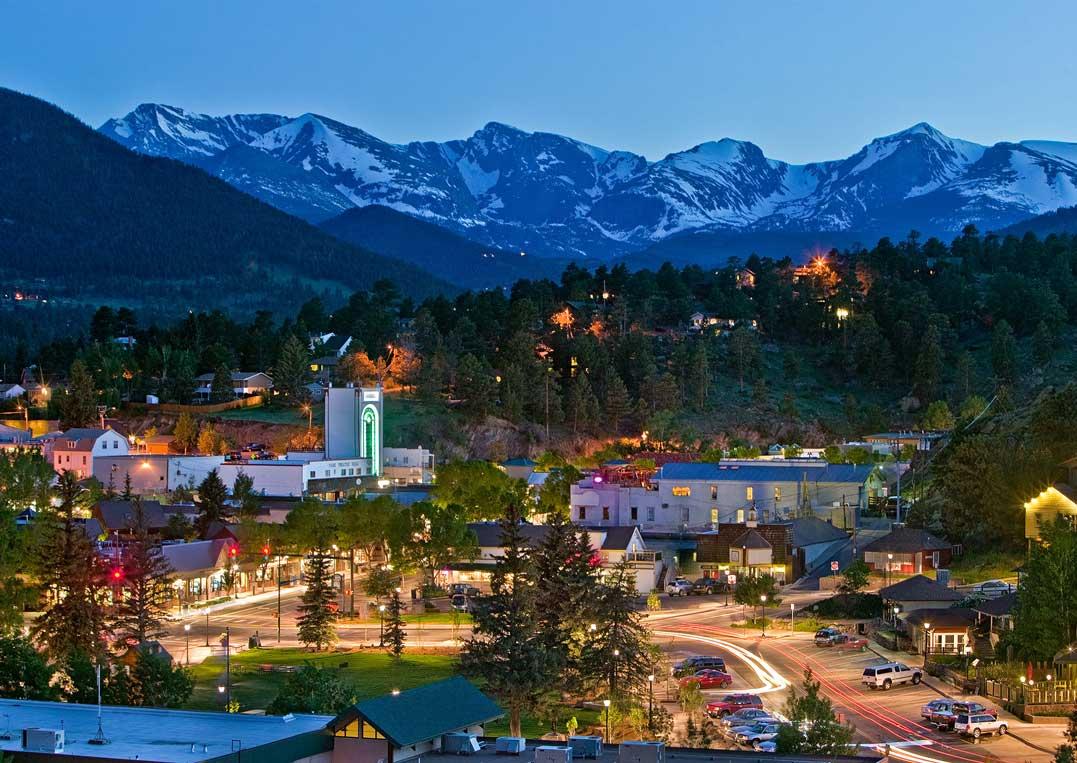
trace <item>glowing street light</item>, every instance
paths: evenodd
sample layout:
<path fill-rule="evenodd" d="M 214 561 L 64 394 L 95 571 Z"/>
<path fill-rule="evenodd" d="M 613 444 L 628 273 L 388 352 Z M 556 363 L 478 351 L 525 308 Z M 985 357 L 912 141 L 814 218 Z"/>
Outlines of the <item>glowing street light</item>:
<path fill-rule="evenodd" d="M 761 617 L 762 637 L 766 637 L 765 628 L 765 606 L 767 599 L 767 594 L 760 594 L 761 610 Z"/>

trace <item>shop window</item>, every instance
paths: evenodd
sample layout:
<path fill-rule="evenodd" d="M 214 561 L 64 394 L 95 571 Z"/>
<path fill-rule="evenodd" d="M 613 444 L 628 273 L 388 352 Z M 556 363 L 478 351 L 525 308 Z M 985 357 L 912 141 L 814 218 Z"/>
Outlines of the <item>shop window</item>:
<path fill-rule="evenodd" d="M 754 500 L 754 489 L 751 485 L 746 488 L 746 500 Z"/>
<path fill-rule="evenodd" d="M 602 509 L 602 519 L 607 522 L 610 518 L 610 510 L 608 506 L 604 506 Z"/>
<path fill-rule="evenodd" d="M 710 492 L 711 500 L 713 501 L 717 500 L 718 489 L 716 485 L 710 485 Z"/>

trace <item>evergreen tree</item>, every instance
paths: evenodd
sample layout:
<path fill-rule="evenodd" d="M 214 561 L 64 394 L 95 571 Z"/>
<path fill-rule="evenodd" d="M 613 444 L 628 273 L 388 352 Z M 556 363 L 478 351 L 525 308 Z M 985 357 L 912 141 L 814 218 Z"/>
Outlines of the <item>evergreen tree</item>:
<path fill-rule="evenodd" d="M 234 385 L 232 379 L 232 372 L 227 364 L 221 364 L 216 368 L 211 382 L 210 393 L 210 402 L 217 403 L 233 400 L 235 396 Z"/>
<path fill-rule="evenodd" d="M 924 429 L 933 430 L 952 430 L 955 424 L 955 419 L 946 401 L 942 400 L 937 400 L 928 405 L 921 423 Z"/>
<path fill-rule="evenodd" d="M 1050 329 L 1045 321 L 1040 321 L 1031 339 L 1032 358 L 1035 364 L 1039 366 L 1046 366 L 1052 359 L 1054 352 L 1054 337 Z"/>
<path fill-rule="evenodd" d="M 181 448 L 183 453 L 187 454 L 190 449 L 195 447 L 197 443 L 198 429 L 193 417 L 188 412 L 182 412 L 178 418 L 173 431 L 174 444 L 177 448 Z"/>
<path fill-rule="evenodd" d="M 203 537 L 212 523 L 224 521 L 225 515 L 225 508 L 227 497 L 227 490 L 216 469 L 213 469 L 198 487 L 198 496 L 196 503 L 199 512 L 196 527 L 199 535 Z"/>
<path fill-rule="evenodd" d="M 290 334 L 285 340 L 281 348 L 274 370 L 274 388 L 284 396 L 286 402 L 295 402 L 307 398 L 305 386 L 310 360 L 306 345 L 298 338 L 294 334 Z"/>
<path fill-rule="evenodd" d="M 814 680 L 810 667 L 805 672 L 801 691 L 792 686 L 783 711 L 788 721 L 783 723 L 776 741 L 777 753 L 787 755 L 813 755 L 830 757 L 848 754 L 854 730 L 851 726 L 841 723 L 837 720 L 831 700 L 820 692 L 820 682 Z"/>
<path fill-rule="evenodd" d="M 619 434 L 622 421 L 632 411 L 632 401 L 624 382 L 616 372 L 611 370 L 607 378 L 605 387 L 605 414 L 613 434 Z"/>
<path fill-rule="evenodd" d="M 687 377 L 687 399 L 692 401 L 692 405 L 697 412 L 703 412 L 706 408 L 709 395 L 711 379 L 710 366 L 706 343 L 701 340 L 695 344 L 691 352 Z"/>
<path fill-rule="evenodd" d="M 333 587 L 332 560 L 327 549 L 318 547 L 311 550 L 306 557 L 305 568 L 305 577 L 307 588 L 302 597 L 297 620 L 297 637 L 300 642 L 319 651 L 332 645 L 337 639 L 336 628 L 335 595 Z"/>
<path fill-rule="evenodd" d="M 294 673 L 290 674 L 277 696 L 267 709 L 267 713 L 274 715 L 284 715 L 290 713 L 337 715 L 355 704 L 357 700 L 355 687 L 335 668 L 321 668 L 308 663 Z"/>
<path fill-rule="evenodd" d="M 164 635 L 169 603 L 172 595 L 172 569 L 162 552 L 160 545 L 152 535 L 146 521 L 142 500 L 137 497 L 133 500 L 130 542 L 125 546 L 122 567 L 122 579 L 123 597 L 116 608 L 115 628 L 118 641 L 134 646 L 141 645 Z"/>
<path fill-rule="evenodd" d="M 1001 319 L 995 326 L 992 337 L 991 356 L 992 368 L 996 378 L 1000 383 L 1009 384 L 1015 381 L 1017 377 L 1016 339 L 1009 323 Z"/>
<path fill-rule="evenodd" d="M 457 398 L 461 400 L 461 409 L 472 418 L 483 419 L 489 413 L 497 392 L 497 386 L 494 374 L 488 364 L 469 353 L 461 358 L 457 367 L 455 389 Z"/>
<path fill-rule="evenodd" d="M 97 394 L 92 377 L 86 365 L 80 360 L 76 360 L 70 366 L 70 383 L 69 390 L 60 400 L 60 408 L 61 426 L 65 429 L 91 426 L 98 420 L 97 403 Z"/>
<path fill-rule="evenodd" d="M 513 501 L 500 522 L 503 553 L 496 561 L 490 580 L 491 594 L 475 598 L 472 635 L 466 642 L 461 658 L 461 666 L 465 674 L 482 681 L 484 688 L 498 698 L 509 714 L 509 735 L 521 736 L 521 715 L 526 711 L 534 711 L 548 699 L 556 680 L 558 662 L 536 635 L 539 631 L 539 613 L 537 607 L 535 572 L 528 544 L 521 527 L 525 514 L 524 506 Z"/>
<path fill-rule="evenodd" d="M 739 326 L 731 333 L 729 341 L 729 352 L 738 377 L 739 388 L 743 391 L 746 378 L 751 378 L 761 361 L 758 339 L 755 332 L 744 326 Z"/>
<path fill-rule="evenodd" d="M 394 588 L 387 609 L 387 617 L 385 621 L 384 642 L 395 659 L 398 663 L 405 649 L 406 634 L 403 616 L 403 606 L 399 588 Z"/>
<path fill-rule="evenodd" d="M 940 382 L 943 363 L 943 355 L 939 331 L 935 324 L 930 324 L 923 337 L 915 368 L 915 391 L 921 402 L 934 399 Z"/>
<path fill-rule="evenodd" d="M 958 357 L 955 364 L 955 383 L 958 394 L 958 399 L 963 400 L 969 398 L 976 385 L 976 361 L 970 352 L 965 350 Z"/>
<path fill-rule="evenodd" d="M 55 701 L 59 699 L 59 689 L 53 682 L 54 669 L 40 652 L 27 640 L 17 637 L 0 637 L 0 697 L 8 699 L 21 699 Z"/>
<path fill-rule="evenodd" d="M 256 519 L 260 505 L 259 497 L 254 488 L 254 478 L 241 470 L 235 477 L 232 492 L 233 500 L 239 504 L 238 513 L 242 519 L 251 520 Z"/>
<path fill-rule="evenodd" d="M 107 594 L 107 578 L 104 563 L 76 518 L 84 509 L 88 496 L 74 472 L 64 471 L 58 479 L 56 490 L 57 507 L 54 512 L 41 512 L 37 521 L 41 523 L 36 559 L 36 573 L 42 587 L 49 592 L 50 601 L 42 615 L 31 625 L 31 633 L 40 646 L 54 659 L 63 660 L 76 652 L 96 656 L 104 653 L 105 642 L 109 634 L 105 609 Z"/>
<path fill-rule="evenodd" d="M 123 493 L 121 495 L 121 499 L 128 502 L 132 500 L 133 497 L 130 471 L 125 472 Z"/>
<path fill-rule="evenodd" d="M 592 390 L 587 373 L 579 373 L 570 388 L 567 403 L 567 414 L 574 433 L 588 430 L 597 422 L 598 414 L 598 402 Z"/>

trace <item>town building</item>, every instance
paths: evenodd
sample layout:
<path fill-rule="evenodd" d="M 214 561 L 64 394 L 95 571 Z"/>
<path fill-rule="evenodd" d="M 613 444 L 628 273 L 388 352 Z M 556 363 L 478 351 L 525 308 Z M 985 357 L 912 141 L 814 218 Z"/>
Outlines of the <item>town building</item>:
<path fill-rule="evenodd" d="M 273 389 L 273 381 L 265 372 L 242 371 L 232 371 L 231 376 L 234 397 L 239 397 L 268 394 Z M 197 385 L 195 391 L 196 396 L 205 399 L 211 397 L 214 372 L 196 376 Z"/>
<path fill-rule="evenodd" d="M 117 499 L 103 499 L 94 504 L 91 510 L 91 516 L 99 522 L 103 532 L 109 536 L 124 537 L 130 535 L 135 521 L 135 506 L 132 501 Z M 159 502 L 151 500 L 141 500 L 142 512 L 142 520 L 145 528 L 152 534 L 160 534 L 168 526 L 168 514 Z"/>
<path fill-rule="evenodd" d="M 965 655 L 966 646 L 971 649 L 975 639 L 973 630 L 977 617 L 972 610 L 960 607 L 951 607 L 943 609 L 935 608 L 921 609 L 910 612 L 902 619 L 911 645 L 918 650 L 924 650 L 929 654 Z"/>
<path fill-rule="evenodd" d="M 996 646 L 1003 635 L 1014 628 L 1013 612 L 1017 599 L 1017 595 L 1014 591 L 997 597 L 974 603 L 969 607 L 976 615 L 977 625 L 988 637 L 992 646 Z"/>
<path fill-rule="evenodd" d="M 909 574 L 918 574 L 928 570 L 935 570 L 948 567 L 954 555 L 960 551 L 960 546 L 945 541 L 922 529 L 901 526 L 893 529 L 890 533 L 867 544 L 863 549 L 863 560 L 873 571 Z"/>
<path fill-rule="evenodd" d="M 579 524 L 593 526 L 616 526 L 639 525 L 644 532 L 704 532 L 725 524 L 779 522 L 803 516 L 815 516 L 839 528 L 853 529 L 869 502 L 885 495 L 887 486 L 875 465 L 829 464 L 824 461 L 789 459 L 768 461 L 732 460 L 719 463 L 669 462 L 649 477 L 634 470 L 619 473 L 601 472 L 587 476 L 570 489 L 571 518 Z"/>
<path fill-rule="evenodd" d="M 849 533 L 817 517 L 804 517 L 791 520 L 787 523 L 792 531 L 792 545 L 798 567 L 806 573 L 811 572 L 821 563 L 829 560 L 834 553 L 850 541 Z"/>
<path fill-rule="evenodd" d="M 907 614 L 918 610 L 935 609 L 948 609 L 964 598 L 959 592 L 925 576 L 918 574 L 882 588 L 879 593 L 884 605 L 884 612 L 888 615 L 897 615 L 897 619 L 903 619 Z"/>
<path fill-rule="evenodd" d="M 898 455 L 904 447 L 911 447 L 918 451 L 931 451 L 943 438 L 946 433 L 935 431 L 893 431 L 870 434 L 863 437 L 863 441 L 872 447 L 874 452 Z"/>
<path fill-rule="evenodd" d="M 129 441 L 113 429 L 77 428 L 69 430 L 50 440 L 47 447 L 46 453 L 56 472 L 73 471 L 79 479 L 85 479 L 94 475 L 94 460 L 99 458 L 129 454 Z"/>
<path fill-rule="evenodd" d="M 30 430 L 9 426 L 4 424 L 0 424 L 0 449 L 7 447 L 16 447 L 27 446 L 32 438 L 32 434 Z"/>
<path fill-rule="evenodd" d="M 1025 517 L 1025 537 L 1030 542 L 1040 539 L 1043 528 L 1055 523 L 1060 516 L 1072 523 L 1077 522 L 1077 456 L 1061 464 L 1067 471 L 1067 480 L 1054 483 L 1024 503 Z"/>
<path fill-rule="evenodd" d="M 101 706 L 16 699 L 0 699 L 0 714 L 6 727 L 0 737 L 0 749 L 16 763 L 60 763 L 64 761 L 142 761 L 149 763 L 222 763 L 247 759 L 267 763 L 331 763 L 334 738 L 325 731 L 333 717 L 301 714 L 273 716 L 105 705 Z"/>
<path fill-rule="evenodd" d="M 506 460 L 498 464 L 499 468 L 509 476 L 515 479 L 527 480 L 529 476 L 536 468 L 537 462 L 529 458 L 523 457 Z"/>
<path fill-rule="evenodd" d="M 724 525 L 698 535 L 696 558 L 705 577 L 723 578 L 730 573 L 741 579 L 767 574 L 775 578 L 780 586 L 799 578 L 803 571 L 793 551 L 793 530 L 788 524 L 760 524 L 750 521 L 745 523 Z"/>
<path fill-rule="evenodd" d="M 16 383 L 5 383 L 0 385 L 0 400 L 14 400 L 27 393 L 26 392 L 25 388 Z"/>

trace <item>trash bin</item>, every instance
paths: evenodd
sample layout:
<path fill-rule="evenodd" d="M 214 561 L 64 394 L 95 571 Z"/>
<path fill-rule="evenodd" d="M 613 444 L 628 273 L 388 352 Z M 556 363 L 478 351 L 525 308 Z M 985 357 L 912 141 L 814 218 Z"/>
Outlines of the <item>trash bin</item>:
<path fill-rule="evenodd" d="M 261 647 L 260 637 L 256 634 L 249 637 L 248 644 L 248 648 L 252 649 Z"/>

